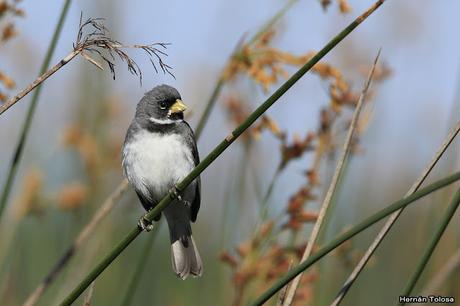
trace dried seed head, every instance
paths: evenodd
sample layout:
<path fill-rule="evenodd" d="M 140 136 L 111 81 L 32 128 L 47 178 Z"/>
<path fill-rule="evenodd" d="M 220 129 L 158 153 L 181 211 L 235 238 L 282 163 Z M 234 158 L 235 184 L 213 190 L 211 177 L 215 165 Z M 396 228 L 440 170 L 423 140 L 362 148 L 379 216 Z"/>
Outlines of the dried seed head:
<path fill-rule="evenodd" d="M 340 12 L 344 14 L 351 12 L 351 6 L 349 5 L 348 0 L 337 0 Z M 330 5 L 332 1 L 330 0 L 320 0 L 320 4 L 321 4 L 324 10 L 327 10 Z"/>
<path fill-rule="evenodd" d="M 3 102 L 7 100 L 8 98 L 8 96 L 4 93 L 1 91 L 0 92 L 0 102 Z"/>
<path fill-rule="evenodd" d="M 15 206 L 17 209 L 17 216 L 20 218 L 32 213 L 40 213 L 41 209 L 39 206 L 43 184 L 43 176 L 41 172 L 37 169 L 33 169 L 25 175 L 23 183 L 22 190 Z"/>
<path fill-rule="evenodd" d="M 338 0 L 339 4 L 339 8 L 341 13 L 347 13 L 351 12 L 351 7 L 348 2 L 347 0 Z"/>
<path fill-rule="evenodd" d="M 156 72 L 158 72 L 157 65 L 165 74 L 167 73 L 173 77 L 172 68 L 163 61 L 163 57 L 168 55 L 163 51 L 167 49 L 168 43 L 156 43 L 145 45 L 136 45 L 128 46 L 124 45 L 118 41 L 111 38 L 108 31 L 103 22 L 104 18 L 90 18 L 83 22 L 81 15 L 79 29 L 76 41 L 74 44 L 74 50 L 79 52 L 87 60 L 99 68 L 103 67 L 88 54 L 94 54 L 101 60 L 106 63 L 114 79 L 116 78 L 115 67 L 115 59 L 118 57 L 121 61 L 126 63 L 129 72 L 134 75 L 138 76 L 142 85 L 142 71 L 135 61 L 123 50 L 127 48 L 135 48 L 143 50 L 147 55 Z"/>
<path fill-rule="evenodd" d="M 274 222 L 273 220 L 269 220 L 263 224 L 262 225 L 259 231 L 259 237 L 264 238 L 271 232 L 274 226 Z"/>
<path fill-rule="evenodd" d="M 318 213 L 314 212 L 306 211 L 302 211 L 298 216 L 301 222 L 305 222 L 307 223 L 314 222 L 316 221 L 318 217 Z"/>
<path fill-rule="evenodd" d="M 311 53 L 298 56 L 269 46 L 274 36 L 275 31 L 269 30 L 261 35 L 259 38 L 243 45 L 233 54 L 232 58 L 227 65 L 222 76 L 224 80 L 234 80 L 238 74 L 246 74 L 257 83 L 263 87 L 264 91 L 268 91 L 271 85 L 276 84 L 281 76 L 283 78 L 288 78 L 288 73 L 285 67 L 287 65 L 299 66 L 304 64 L 311 55 Z"/>
<path fill-rule="evenodd" d="M 85 168 L 92 178 L 96 177 L 98 166 L 101 162 L 101 156 L 100 147 L 93 135 L 88 131 L 83 130 L 83 127 L 79 125 L 74 125 L 67 128 L 64 133 L 63 138 L 63 143 L 67 146 L 76 149 L 80 155 L 85 165 Z"/>
<path fill-rule="evenodd" d="M 17 8 L 19 1 L 12 1 L 0 0 L 0 19 L 2 19 L 2 24 L 0 27 L 0 45 L 5 43 L 17 35 L 17 32 L 14 23 L 13 17 L 20 17 L 24 15 L 24 13 L 21 9 Z M 0 71 L 0 83 L 7 89 L 11 89 L 15 87 L 15 82 L 7 74 Z M 0 104 L 4 102 L 8 99 L 8 95 L 0 89 Z"/>
<path fill-rule="evenodd" d="M 283 137 L 281 148 L 281 153 L 282 157 L 281 168 L 284 168 L 291 160 L 299 158 L 306 152 L 310 151 L 314 149 L 313 145 L 313 141 L 314 141 L 316 137 L 313 133 L 308 133 L 303 140 L 298 135 L 294 134 L 293 140 L 291 144 L 286 143 L 285 137 Z"/>
<path fill-rule="evenodd" d="M 236 248 L 236 250 L 240 257 L 243 258 L 245 257 L 251 252 L 252 248 L 252 243 L 248 242 L 247 242 L 239 244 Z"/>
<path fill-rule="evenodd" d="M 3 42 L 5 42 L 17 35 L 17 33 L 14 24 L 11 22 L 4 26 L 4 27 L 2 30 L 2 32 L 0 40 Z"/>
<path fill-rule="evenodd" d="M 223 262 L 227 264 L 231 267 L 235 269 L 236 268 L 237 268 L 239 262 L 238 261 L 236 258 L 227 252 L 222 252 L 219 257 L 219 259 Z"/>
<path fill-rule="evenodd" d="M 57 202 L 60 209 L 67 210 L 73 210 L 82 206 L 84 201 L 87 197 L 88 191 L 86 186 L 81 183 L 73 183 L 66 186 L 61 190 L 57 196 Z"/>
<path fill-rule="evenodd" d="M 239 97 L 235 95 L 232 95 L 225 100 L 225 106 L 227 110 L 227 114 L 231 122 L 235 125 L 240 125 L 247 117 L 250 114 L 250 110 L 246 103 Z"/>
<path fill-rule="evenodd" d="M 254 139 L 260 139 L 261 135 L 261 133 L 265 130 L 266 130 L 270 131 L 272 135 L 279 139 L 283 139 L 284 135 L 281 131 L 277 123 L 273 119 L 266 115 L 263 115 L 259 121 L 251 128 L 250 132 Z"/>
<path fill-rule="evenodd" d="M 7 75 L 1 71 L 0 72 L 0 83 L 2 83 L 6 88 L 11 89 L 15 87 L 15 83 L 13 79 L 12 79 Z"/>

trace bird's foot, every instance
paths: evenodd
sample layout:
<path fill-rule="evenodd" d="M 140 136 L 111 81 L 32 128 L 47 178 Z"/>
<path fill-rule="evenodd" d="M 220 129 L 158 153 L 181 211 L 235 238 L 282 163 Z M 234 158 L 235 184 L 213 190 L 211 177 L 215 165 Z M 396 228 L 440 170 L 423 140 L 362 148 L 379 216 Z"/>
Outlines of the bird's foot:
<path fill-rule="evenodd" d="M 172 193 L 173 198 L 178 200 L 178 201 L 182 203 L 186 206 L 191 206 L 190 202 L 186 200 L 183 199 L 180 194 L 176 186 L 173 186 L 170 190 L 171 195 Z"/>
<path fill-rule="evenodd" d="M 151 231 L 154 227 L 152 223 L 150 221 L 145 218 L 145 215 L 141 217 L 138 222 L 138 226 L 144 231 L 148 231 L 147 232 Z"/>
<path fill-rule="evenodd" d="M 176 199 L 177 199 L 182 202 L 183 201 L 181 196 L 176 186 L 174 185 L 170 190 L 170 194 L 172 194 L 173 198 Z"/>

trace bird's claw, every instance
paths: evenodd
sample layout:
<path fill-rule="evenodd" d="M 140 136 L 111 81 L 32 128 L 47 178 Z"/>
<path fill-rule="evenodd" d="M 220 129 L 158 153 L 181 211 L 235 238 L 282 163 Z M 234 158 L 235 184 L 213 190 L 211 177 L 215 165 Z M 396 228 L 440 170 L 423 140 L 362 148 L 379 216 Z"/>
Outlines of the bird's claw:
<path fill-rule="evenodd" d="M 139 219 L 138 225 L 143 231 L 147 231 L 147 232 L 151 231 L 154 227 L 152 223 L 143 216 Z"/>
<path fill-rule="evenodd" d="M 180 194 L 176 186 L 173 186 L 170 191 L 171 195 L 172 193 L 173 198 L 179 200 L 179 202 L 181 202 L 186 206 L 190 206 L 190 202 L 186 200 L 183 199 Z"/>

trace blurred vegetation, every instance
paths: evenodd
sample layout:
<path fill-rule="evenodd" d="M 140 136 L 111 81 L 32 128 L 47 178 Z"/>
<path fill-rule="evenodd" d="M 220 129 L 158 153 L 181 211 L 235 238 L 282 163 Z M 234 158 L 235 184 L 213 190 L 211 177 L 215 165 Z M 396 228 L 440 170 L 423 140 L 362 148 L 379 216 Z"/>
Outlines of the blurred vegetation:
<path fill-rule="evenodd" d="M 376 50 L 369 50 L 368 59 L 345 69 L 342 61 L 356 62 L 354 55 L 342 50 L 342 59 L 330 57 L 314 66 L 312 72 L 317 77 L 307 81 L 316 83 L 321 98 L 314 102 L 307 96 L 286 97 L 279 107 L 267 113 L 239 139 L 233 148 L 207 172 L 202 175 L 204 195 L 201 212 L 193 230 L 205 264 L 203 277 L 182 282 L 170 270 L 169 240 L 163 225 L 154 239 L 145 234 L 135 241 L 96 281 L 91 294 L 84 293 L 93 305 L 121 305 L 131 298 L 131 305 L 244 305 L 258 296 L 299 261 L 329 182 L 364 81 Z M 60 82 L 60 71 L 55 76 L 54 85 L 73 94 L 58 106 L 65 111 L 65 120 L 56 120 L 60 112 L 53 109 L 35 119 L 53 130 L 54 142 L 32 141 L 26 144 L 27 160 L 22 167 L 6 211 L 0 222 L 0 305 L 21 305 L 47 274 L 122 179 L 120 156 L 121 145 L 135 105 L 144 91 L 157 84 L 144 83 L 144 88 L 127 93 L 114 89 L 106 72 L 80 68 L 88 63 L 81 62 L 67 68 L 73 74 L 72 85 Z M 215 96 L 216 109 L 211 111 L 199 143 L 201 156 L 223 135 L 243 121 L 252 110 L 298 67 L 314 55 L 316 50 L 291 51 L 278 42 L 289 35 L 291 29 L 284 21 L 290 11 L 298 9 L 297 0 L 280 4 L 259 28 L 246 29 L 255 35 L 237 34 L 241 37 L 226 63 L 219 63 L 221 72 L 204 87 L 201 79 L 185 79 L 189 90 L 197 83 L 199 102 L 193 104 L 188 119 L 197 123 L 215 84 L 219 90 Z M 384 47 L 382 64 L 378 64 L 369 99 L 358 123 L 357 135 L 353 141 L 351 160 L 347 163 L 329 219 L 313 251 L 380 207 L 402 197 L 419 171 L 407 166 L 406 155 L 393 148 L 400 156 L 396 162 L 383 155 L 371 155 L 378 140 L 368 140 L 377 110 L 384 108 L 387 84 L 400 72 L 385 55 Z M 343 305 L 393 305 L 416 267 L 417 262 L 442 217 L 452 194 L 452 187 L 421 200 L 424 204 L 408 210 L 379 249 L 344 301 Z M 91 269 L 132 227 L 143 212 L 134 193 L 129 190 L 80 247 L 36 305 L 54 305 L 59 303 Z M 329 305 L 345 279 L 377 232 L 375 227 L 346 243 L 305 273 L 292 305 Z M 421 292 L 439 272 L 459 248 L 459 216 L 453 219 L 414 291 Z M 36 13 L 23 10 L 23 1 L 0 1 L 0 54 L 5 44 L 13 44 L 22 35 L 16 21 Z M 339 18 L 350 21 L 353 4 L 344 0 L 330 1 L 319 0 L 316 13 L 333 23 Z M 454 265 L 436 293 L 460 297 L 460 268 Z M 16 91 L 15 71 L 0 68 L 0 100 L 4 101 Z M 456 171 L 458 151 L 453 146 L 432 177 L 438 178 Z M 0 184 L 4 182 L 12 142 L 1 134 Z M 19 125 L 15 116 L 7 113 L 0 118 L 2 128 L 16 129 Z M 111 1 L 106 17 L 109 24 L 124 4 Z M 422 133 L 413 139 L 431 137 L 430 157 L 442 140 Z M 84 9 L 85 16 L 100 9 L 96 5 Z M 391 181 L 385 174 L 386 165 L 392 165 Z M 291 103 L 289 112 L 280 112 L 283 103 Z M 153 74 L 150 67 L 140 65 L 145 74 Z M 437 124 L 441 135 L 447 131 L 446 126 Z M 167 60 L 174 70 L 178 70 L 173 59 Z M 189 100 L 182 89 L 178 88 L 185 101 Z M 362 161 L 367 156 L 372 158 L 365 165 Z M 422 168 L 428 160 L 418 160 Z M 75 304 L 83 304 L 84 295 Z M 122 80 L 129 77 L 120 72 Z M 137 276 L 140 282 L 132 285 Z M 324 42 L 330 38 L 325 32 Z"/>

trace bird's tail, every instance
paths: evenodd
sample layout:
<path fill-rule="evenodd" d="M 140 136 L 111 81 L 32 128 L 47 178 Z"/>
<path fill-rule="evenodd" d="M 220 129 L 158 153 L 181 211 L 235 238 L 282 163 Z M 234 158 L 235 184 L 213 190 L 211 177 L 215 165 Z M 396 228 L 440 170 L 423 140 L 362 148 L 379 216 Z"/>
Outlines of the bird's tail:
<path fill-rule="evenodd" d="M 177 276 L 184 280 L 190 275 L 194 277 L 201 277 L 203 270 L 202 261 L 195 243 L 193 238 L 190 234 L 190 236 L 184 236 L 179 239 L 175 241 L 171 244 L 171 255 L 172 267 Z"/>

